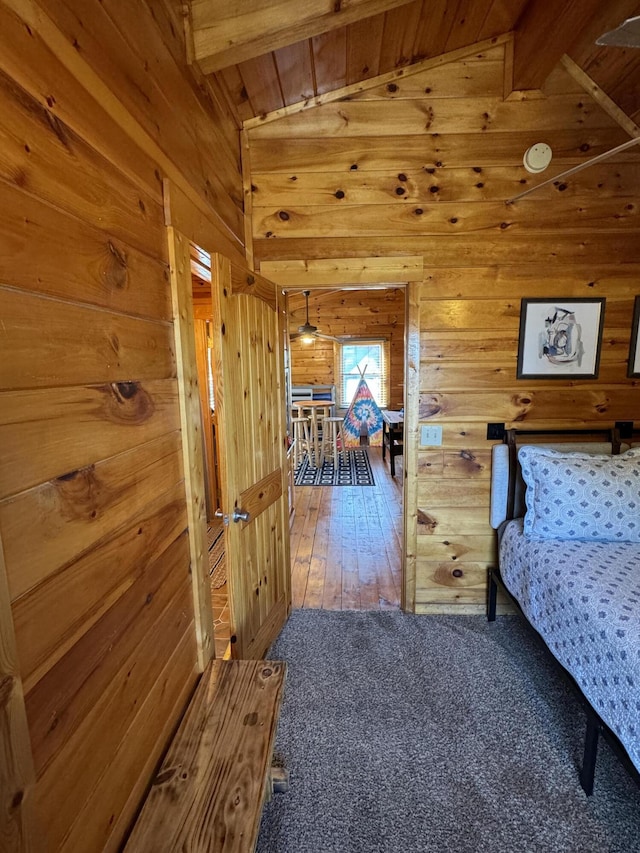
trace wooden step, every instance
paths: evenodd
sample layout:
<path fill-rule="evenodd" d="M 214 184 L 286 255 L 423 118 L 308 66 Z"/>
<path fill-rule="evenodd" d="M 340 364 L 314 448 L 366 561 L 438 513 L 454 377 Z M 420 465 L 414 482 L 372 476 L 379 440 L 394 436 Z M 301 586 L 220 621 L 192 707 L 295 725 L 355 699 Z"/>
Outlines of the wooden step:
<path fill-rule="evenodd" d="M 287 664 L 278 661 L 226 660 L 215 659 L 202 677 L 152 786 L 126 846 L 126 853 L 204 852 L 249 853 L 255 849 L 264 797 L 274 790 L 271 771 L 272 753 Z"/>

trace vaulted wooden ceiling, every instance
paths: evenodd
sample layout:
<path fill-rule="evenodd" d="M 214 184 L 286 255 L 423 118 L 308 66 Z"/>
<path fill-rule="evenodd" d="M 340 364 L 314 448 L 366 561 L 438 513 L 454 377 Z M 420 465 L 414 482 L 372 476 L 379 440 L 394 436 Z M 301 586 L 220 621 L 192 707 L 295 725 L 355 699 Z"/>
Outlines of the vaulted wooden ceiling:
<path fill-rule="evenodd" d="M 637 124 L 640 120 L 640 49 L 595 45 L 596 38 L 633 16 L 640 15 L 640 0 L 497 0 L 233 0 L 191 0 L 190 19 L 194 57 L 204 72 L 214 75 L 228 97 L 240 122 L 419 61 L 508 32 L 514 32 L 514 90 L 539 88 L 563 54 L 568 54 Z"/>

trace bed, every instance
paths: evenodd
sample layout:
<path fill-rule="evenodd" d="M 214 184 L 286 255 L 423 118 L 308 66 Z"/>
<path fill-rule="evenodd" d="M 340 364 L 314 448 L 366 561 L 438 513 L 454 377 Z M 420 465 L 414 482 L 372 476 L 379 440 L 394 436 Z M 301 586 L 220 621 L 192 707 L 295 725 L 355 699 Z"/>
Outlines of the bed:
<path fill-rule="evenodd" d="M 580 781 L 587 795 L 593 791 L 598 736 L 602 732 L 607 736 L 637 778 L 640 767 L 640 449 L 622 449 L 615 434 L 574 433 L 575 442 L 548 442 L 558 436 L 509 430 L 504 444 L 493 447 L 491 523 L 498 532 L 499 568 L 489 570 L 488 619 L 495 620 L 497 585 L 502 586 L 577 686 L 587 709 L 587 729 Z"/>

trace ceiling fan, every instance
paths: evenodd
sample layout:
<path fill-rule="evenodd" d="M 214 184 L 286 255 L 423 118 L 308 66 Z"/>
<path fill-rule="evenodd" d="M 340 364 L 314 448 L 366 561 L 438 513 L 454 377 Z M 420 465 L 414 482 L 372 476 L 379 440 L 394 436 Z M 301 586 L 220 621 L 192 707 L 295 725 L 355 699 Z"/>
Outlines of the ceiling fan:
<path fill-rule="evenodd" d="M 627 19 L 615 29 L 600 36 L 596 41 L 596 45 L 604 45 L 636 48 L 640 48 L 640 15 Z"/>
<path fill-rule="evenodd" d="M 305 297 L 306 309 L 306 319 L 305 323 L 299 326 L 296 332 L 290 334 L 291 340 L 299 339 L 302 343 L 309 344 L 313 343 L 315 339 L 320 339 L 333 341 L 339 343 L 351 336 L 339 337 L 324 334 L 319 331 L 317 326 L 310 323 L 309 318 L 309 301 L 310 291 L 306 290 L 302 292 Z"/>

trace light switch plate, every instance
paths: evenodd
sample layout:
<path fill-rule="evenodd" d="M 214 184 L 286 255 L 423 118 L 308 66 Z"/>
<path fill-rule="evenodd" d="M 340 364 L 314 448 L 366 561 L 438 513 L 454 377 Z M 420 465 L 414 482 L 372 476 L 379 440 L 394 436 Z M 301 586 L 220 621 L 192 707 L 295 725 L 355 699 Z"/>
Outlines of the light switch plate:
<path fill-rule="evenodd" d="M 422 425 L 420 431 L 420 442 L 421 446 L 442 446 L 442 426 L 432 425 Z"/>

